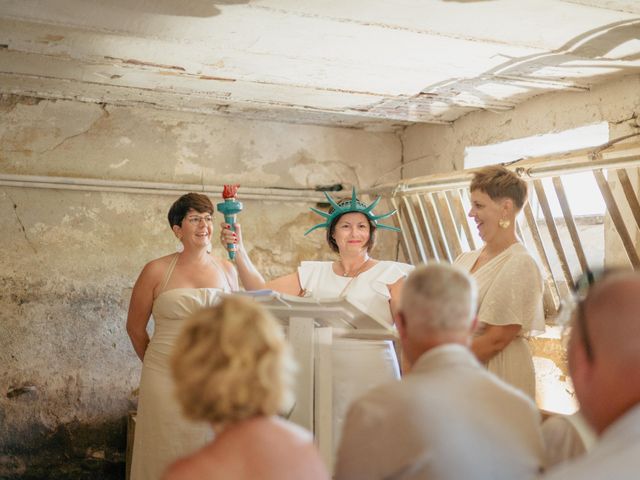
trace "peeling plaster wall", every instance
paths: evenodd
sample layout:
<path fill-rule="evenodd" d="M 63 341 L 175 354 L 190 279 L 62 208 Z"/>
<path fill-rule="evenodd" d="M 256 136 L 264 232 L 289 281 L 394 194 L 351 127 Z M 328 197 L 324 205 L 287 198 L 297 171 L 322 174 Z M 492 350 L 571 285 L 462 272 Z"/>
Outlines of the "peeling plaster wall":
<path fill-rule="evenodd" d="M 125 442 L 125 415 L 134 407 L 140 367 L 124 329 L 131 285 L 146 262 L 174 250 L 176 244 L 165 215 L 175 196 L 4 187 L 0 187 L 0 368 L 0 478 L 122 478 Z M 4 96 L 0 104 L 0 173 L 186 183 L 240 183 L 244 186 L 305 188 L 338 183 L 354 183 L 365 188 L 386 172 L 399 168 L 402 147 L 396 135 L 355 130 L 259 122 L 167 112 L 144 108 L 122 108 L 84 103 Z M 307 204 L 266 201 L 246 200 L 241 218 L 251 256 L 268 278 L 291 271 L 301 259 L 333 258 L 320 233 L 303 239 L 303 232 L 316 221 Z M 381 231 L 378 258 L 395 258 L 396 235 Z"/>
<path fill-rule="evenodd" d="M 466 147 L 492 144 L 537 135 L 568 130 L 573 128 L 605 121 L 609 123 L 611 139 L 640 132 L 640 76 L 633 75 L 594 88 L 589 92 L 574 92 L 556 93 L 537 97 L 507 112 L 479 112 L 470 114 L 448 126 L 411 126 L 406 129 L 403 136 L 405 166 L 402 173 L 405 178 L 464 169 L 464 151 Z M 557 330 L 550 330 L 545 337 L 534 339 L 531 343 L 535 358 L 539 397 L 538 404 L 550 410 L 566 410 L 572 408 L 573 399 L 566 393 L 572 391 L 563 360 L 563 351 Z M 605 244 L 597 247 L 605 249 L 605 261 L 608 265 L 629 263 L 619 238 L 609 219 L 605 219 Z M 615 195 L 622 195 L 620 186 L 614 180 L 611 187 Z M 638 245 L 637 232 L 633 231 L 635 240 Z M 623 211 L 628 219 L 631 214 L 627 211 Z"/>

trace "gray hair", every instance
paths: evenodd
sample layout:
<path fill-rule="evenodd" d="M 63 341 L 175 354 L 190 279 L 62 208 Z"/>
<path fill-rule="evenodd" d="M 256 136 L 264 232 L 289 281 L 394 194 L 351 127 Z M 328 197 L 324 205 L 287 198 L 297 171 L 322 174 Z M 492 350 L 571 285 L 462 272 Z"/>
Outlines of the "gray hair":
<path fill-rule="evenodd" d="M 468 329 L 471 325 L 476 312 L 477 292 L 474 280 L 465 272 L 456 267 L 446 264 L 421 265 L 411 273 L 403 286 L 400 309 L 409 323 L 423 330 L 455 331 Z"/>

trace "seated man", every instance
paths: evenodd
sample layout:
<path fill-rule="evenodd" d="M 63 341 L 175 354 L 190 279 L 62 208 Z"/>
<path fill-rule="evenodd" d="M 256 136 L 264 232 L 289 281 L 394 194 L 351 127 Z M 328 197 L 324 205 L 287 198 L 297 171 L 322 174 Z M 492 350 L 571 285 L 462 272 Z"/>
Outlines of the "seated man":
<path fill-rule="evenodd" d="M 587 454 L 569 463 L 553 468 L 544 480 L 599 479 L 640 479 L 640 273 L 623 273 L 611 273 L 593 285 L 584 299 L 579 303 L 575 313 L 568 348 L 569 369 L 582 414 L 598 435 L 599 439 Z"/>
<path fill-rule="evenodd" d="M 404 353 L 412 368 L 402 380 L 373 389 L 353 404 L 347 417 L 336 464 L 336 480 L 415 479 L 461 479 L 520 480 L 535 477 L 543 466 L 544 450 L 540 428 L 539 413 L 531 400 L 522 393 L 500 380 L 480 365 L 468 348 L 476 309 L 476 290 L 469 276 L 451 265 L 420 266 L 410 274 L 403 289 L 399 313 L 396 320 Z"/>

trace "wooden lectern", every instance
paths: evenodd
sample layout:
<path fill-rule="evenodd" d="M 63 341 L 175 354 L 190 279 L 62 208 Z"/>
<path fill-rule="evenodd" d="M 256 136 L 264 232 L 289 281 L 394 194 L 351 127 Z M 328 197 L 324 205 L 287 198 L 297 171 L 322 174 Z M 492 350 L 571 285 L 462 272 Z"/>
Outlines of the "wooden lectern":
<path fill-rule="evenodd" d="M 289 419 L 314 433 L 317 445 L 328 468 L 332 469 L 334 451 L 332 425 L 332 343 L 334 337 L 344 337 L 360 339 L 395 340 L 397 336 L 393 328 L 369 316 L 343 298 L 319 300 L 313 298 L 291 296 L 268 290 L 247 293 L 266 308 L 285 325 L 299 368 L 295 388 L 296 402 Z"/>

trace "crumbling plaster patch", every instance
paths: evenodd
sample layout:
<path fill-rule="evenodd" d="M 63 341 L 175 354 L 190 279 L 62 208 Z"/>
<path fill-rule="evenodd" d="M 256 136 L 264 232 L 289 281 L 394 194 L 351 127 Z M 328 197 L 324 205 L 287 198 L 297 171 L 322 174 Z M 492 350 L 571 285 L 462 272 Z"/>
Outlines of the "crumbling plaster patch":
<path fill-rule="evenodd" d="M 9 152 L 27 154 L 46 154 L 62 147 L 68 142 L 79 136 L 87 135 L 93 127 L 97 127 L 98 122 L 108 115 L 106 109 L 98 105 L 87 106 L 64 101 L 42 101 L 34 104 L 24 103 L 16 98 L 16 108 L 3 114 L 3 120 L 0 124 L 0 145 L 3 152 Z M 35 123 L 28 121 L 33 116 L 40 117 L 42 121 Z"/>
<path fill-rule="evenodd" d="M 238 120 L 140 108 L 109 107 L 65 101 L 45 102 L 16 109 L 6 123 L 10 126 L 0 131 L 0 145 L 21 145 L 18 152 L 12 147 L 0 152 L 3 171 L 7 173 L 25 173 L 34 175 L 85 176 L 89 171 L 91 177 L 136 180 L 216 184 L 238 182 L 246 186 L 314 187 L 308 182 L 333 183 L 357 182 L 361 187 L 370 186 L 382 172 L 393 170 L 397 165 L 402 147 L 394 134 L 366 132 L 358 130 Z M 45 148 L 23 148 L 24 136 L 35 136 L 41 123 L 64 124 L 68 117 L 76 118 L 77 129 L 63 135 L 66 141 L 56 137 L 56 131 L 51 132 Z M 333 175 L 317 173 L 333 171 Z M 62 144 L 64 148 L 50 148 Z M 149 162 L 153 162 L 153 169 L 149 169 Z M 51 102 L 56 108 L 47 108 Z M 84 134 L 87 138 L 77 141 Z"/>

